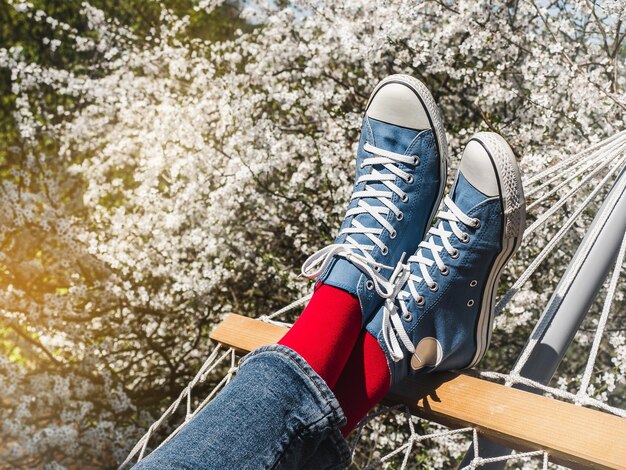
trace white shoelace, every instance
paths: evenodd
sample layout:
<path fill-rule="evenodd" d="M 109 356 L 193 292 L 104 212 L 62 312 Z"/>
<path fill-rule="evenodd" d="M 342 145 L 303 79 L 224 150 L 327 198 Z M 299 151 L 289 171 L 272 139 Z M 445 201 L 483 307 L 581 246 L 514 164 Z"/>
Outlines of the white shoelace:
<path fill-rule="evenodd" d="M 344 258 L 353 263 L 356 267 L 369 276 L 378 295 L 387 299 L 393 292 L 393 285 L 379 272 L 383 269 L 392 270 L 394 266 L 389 266 L 375 261 L 370 252 L 376 247 L 380 247 L 381 253 L 386 254 L 389 249 L 379 238 L 385 229 L 393 239 L 397 234 L 395 229 L 385 218 L 392 212 L 399 221 L 403 218 L 403 213 L 391 200 L 395 193 L 404 202 L 408 201 L 408 195 L 393 182 L 397 176 L 410 185 L 414 177 L 397 166 L 400 162 L 412 166 L 419 164 L 419 157 L 410 155 L 404 155 L 381 149 L 366 142 L 364 150 L 374 155 L 364 159 L 361 164 L 361 169 L 368 166 L 381 165 L 387 172 L 382 172 L 373 167 L 370 174 L 366 174 L 359 177 L 357 184 L 366 183 L 363 189 L 353 193 L 352 200 L 359 199 L 357 206 L 348 210 L 345 217 L 355 216 L 350 226 L 341 230 L 340 235 L 348 234 L 345 243 L 329 245 L 310 256 L 302 265 L 302 276 L 309 278 L 315 278 L 325 270 L 335 257 Z M 361 214 L 369 214 L 382 228 L 366 227 L 355 218 Z M 373 244 L 363 244 L 356 241 L 352 235 L 361 234 L 366 236 Z M 388 191 L 373 188 L 368 185 L 373 183 L 381 183 L 387 187 Z M 371 205 L 362 199 L 371 198 L 378 200 L 383 205 Z"/>
<path fill-rule="evenodd" d="M 396 284 L 393 295 L 386 299 L 383 314 L 382 330 L 385 343 L 392 359 L 396 362 L 400 361 L 404 356 L 402 345 L 412 355 L 415 351 L 415 346 L 407 334 L 396 305 L 400 306 L 401 314 L 405 321 L 411 321 L 412 316 L 407 307 L 407 301 L 412 297 L 418 305 L 423 305 L 424 297 L 417 291 L 417 284 L 424 280 L 430 290 L 434 292 L 439 288 L 427 270 L 435 263 L 443 275 L 449 274 L 449 269 L 442 260 L 440 253 L 445 249 L 448 254 L 454 258 L 458 257 L 459 251 L 450 244 L 450 237 L 453 235 L 466 244 L 469 240 L 469 234 L 465 232 L 458 226 L 458 222 L 476 228 L 480 225 L 479 219 L 468 217 L 447 195 L 443 202 L 448 209 L 440 211 L 438 215 L 439 223 L 429 230 L 427 240 L 420 243 L 418 252 L 409 258 L 401 270 L 396 270 L 390 281 Z M 413 274 L 410 269 L 411 263 L 417 263 L 421 275 Z M 451 231 L 445 230 L 444 221 L 448 221 Z M 430 252 L 432 260 L 424 255 L 425 249 Z M 441 240 L 442 244 L 437 244 L 437 237 Z"/>

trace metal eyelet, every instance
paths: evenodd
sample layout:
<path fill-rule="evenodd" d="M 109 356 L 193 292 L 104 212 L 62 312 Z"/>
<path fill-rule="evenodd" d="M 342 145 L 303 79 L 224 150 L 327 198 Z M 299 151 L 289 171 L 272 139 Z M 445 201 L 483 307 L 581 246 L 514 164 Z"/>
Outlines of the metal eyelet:
<path fill-rule="evenodd" d="M 409 175 L 406 179 L 405 181 L 407 184 L 411 184 L 414 182 L 414 178 L 413 175 Z"/>
<path fill-rule="evenodd" d="M 419 306 L 423 306 L 425 302 L 425 298 L 422 296 L 421 296 L 416 300 L 416 304 Z"/>
<path fill-rule="evenodd" d="M 470 283 L 470 287 L 475 287 L 477 285 L 477 281 L 476 280 L 472 280 Z"/>
<path fill-rule="evenodd" d="M 380 272 L 381 271 L 381 267 L 379 266 L 375 266 L 374 269 L 376 272 Z"/>
<path fill-rule="evenodd" d="M 428 287 L 432 292 L 436 292 L 438 289 L 438 285 L 437 283 L 433 283 L 433 284 L 428 286 Z"/>
<path fill-rule="evenodd" d="M 470 239 L 469 234 L 465 233 L 463 233 L 462 237 L 460 239 L 462 243 L 468 243 Z"/>
<path fill-rule="evenodd" d="M 481 225 L 480 220 L 476 218 L 475 217 L 474 222 L 472 226 L 474 228 L 479 228 Z"/>
<path fill-rule="evenodd" d="M 408 202 L 409 198 L 408 194 L 405 193 L 401 198 L 401 201 L 405 203 Z"/>
<path fill-rule="evenodd" d="M 405 321 L 410 322 L 412 321 L 412 316 L 409 311 L 408 315 L 403 314 L 402 316 Z"/>
<path fill-rule="evenodd" d="M 458 249 L 453 249 L 455 250 L 451 253 L 450 254 L 451 258 L 456 259 L 459 257 L 460 253 Z"/>
<path fill-rule="evenodd" d="M 389 235 L 391 239 L 395 239 L 397 235 L 397 231 L 393 230 L 395 231 L 390 232 Z"/>
<path fill-rule="evenodd" d="M 381 254 L 384 256 L 388 254 L 388 249 L 385 245 L 385 247 L 381 248 Z"/>
<path fill-rule="evenodd" d="M 402 212 L 401 212 L 396 215 L 396 220 L 400 221 L 403 220 L 404 216 Z"/>
<path fill-rule="evenodd" d="M 449 273 L 449 268 L 446 266 L 445 265 L 443 270 L 440 270 L 440 272 L 443 276 L 447 276 Z"/>
<path fill-rule="evenodd" d="M 414 156 L 413 155 L 414 159 L 413 165 L 416 166 L 420 164 L 420 160 L 418 156 Z"/>
<path fill-rule="evenodd" d="M 475 300 L 471 299 L 467 302 L 467 306 L 469 307 L 472 307 L 474 305 L 474 301 Z"/>
<path fill-rule="evenodd" d="M 366 283 L 366 289 L 371 291 L 372 290 L 374 289 L 374 285 L 373 281 L 369 280 Z"/>

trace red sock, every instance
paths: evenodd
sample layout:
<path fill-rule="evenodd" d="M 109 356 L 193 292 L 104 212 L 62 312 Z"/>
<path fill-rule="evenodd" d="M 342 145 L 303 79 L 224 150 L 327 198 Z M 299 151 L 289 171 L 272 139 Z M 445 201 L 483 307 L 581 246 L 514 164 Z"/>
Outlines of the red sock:
<path fill-rule="evenodd" d="M 363 329 L 357 340 L 353 350 L 333 391 L 340 404 L 348 422 L 341 430 L 343 435 L 347 436 L 355 427 L 362 418 L 378 403 L 384 398 L 390 386 L 390 376 L 389 369 L 385 355 L 376 339 L 368 332 Z"/>
<path fill-rule="evenodd" d="M 350 355 L 361 330 L 362 322 L 362 316 L 359 300 L 345 291 L 328 285 L 320 284 L 307 306 L 294 325 L 278 343 L 288 347 L 299 353 L 318 374 L 323 378 L 330 388 L 334 387 Z"/>

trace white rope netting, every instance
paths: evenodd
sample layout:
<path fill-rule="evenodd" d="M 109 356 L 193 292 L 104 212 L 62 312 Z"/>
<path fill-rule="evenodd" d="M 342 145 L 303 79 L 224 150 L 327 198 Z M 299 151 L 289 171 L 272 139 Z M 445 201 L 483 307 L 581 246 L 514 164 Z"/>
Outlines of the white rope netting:
<path fill-rule="evenodd" d="M 562 160 L 557 164 L 525 179 L 524 184 L 529 214 L 533 219 L 525 232 L 522 248 L 535 248 L 538 253 L 496 305 L 496 313 L 502 312 L 538 270 L 539 266 L 552 254 L 566 235 L 592 204 L 597 204 L 599 196 L 605 196 L 612 185 L 616 187 L 604 204 L 616 205 L 618 196 L 626 189 L 626 177 L 617 178 L 626 163 L 626 131 L 622 131 L 582 152 Z M 448 453 L 454 460 L 462 456 L 468 444 L 473 443 L 473 456 L 467 468 L 473 469 L 495 462 L 517 463 L 530 461 L 534 467 L 547 469 L 550 462 L 549 455 L 543 451 L 516 453 L 494 458 L 481 457 L 477 429 L 470 427 L 462 429 L 448 429 L 440 425 L 412 416 L 405 406 L 392 406 L 379 409 L 364 419 L 355 432 L 352 446 L 353 456 L 364 446 L 382 448 L 373 450 L 365 468 L 388 467 L 405 469 L 411 465 L 411 456 L 426 442 L 455 442 L 456 450 Z M 534 381 L 522 376 L 520 372 L 528 360 L 535 345 L 558 311 L 558 302 L 551 304 L 538 323 L 512 371 L 506 374 L 484 370 L 478 373 L 482 378 L 504 382 L 508 386 L 521 384 L 536 388 L 553 397 L 584 406 L 594 407 L 608 413 L 626 418 L 626 410 L 611 405 L 591 395 L 589 391 L 602 341 L 605 336 L 626 253 L 626 238 L 625 234 L 606 288 L 606 294 L 578 389 L 574 392 Z M 217 344 L 196 375 L 178 397 L 137 443 L 122 466 L 143 458 L 150 448 L 154 447 L 157 433 L 166 427 L 169 419 L 185 411 L 185 418 L 160 442 L 159 447 L 170 439 L 194 416 L 231 380 L 237 369 L 237 356 L 233 349 L 223 347 Z M 570 274 L 559 282 L 557 294 L 564 294 L 572 284 L 575 274 L 597 239 L 602 223 L 597 223 L 592 227 L 572 260 Z M 274 312 L 260 317 L 262 321 L 289 326 L 283 321 L 285 314 L 305 305 L 312 295 L 307 295 Z M 554 226 L 554 232 L 545 246 L 538 248 L 539 237 L 532 235 L 552 221 L 554 215 L 568 204 L 568 216 Z M 371 437 L 385 428 L 384 420 L 405 426 L 402 431 L 395 431 L 384 439 L 385 443 L 373 442 Z M 194 389 L 205 382 L 210 376 L 216 384 L 204 399 L 194 396 Z M 217 381 L 214 376 L 218 372 L 224 375 Z M 370 429 L 374 423 L 379 429 Z"/>
<path fill-rule="evenodd" d="M 548 453 L 542 450 L 525 452 L 515 452 L 506 456 L 485 458 L 480 455 L 479 435 L 477 428 L 469 427 L 454 429 L 449 429 L 445 427 L 412 415 L 409 409 L 403 405 L 394 405 L 369 414 L 359 425 L 355 431 L 352 443 L 352 455 L 357 452 L 369 423 L 374 422 L 382 417 L 392 416 L 404 426 L 401 441 L 394 449 L 381 456 L 375 457 L 368 465 L 364 466 L 364 470 L 370 470 L 381 467 L 387 467 L 404 469 L 408 467 L 413 452 L 427 441 L 434 441 L 440 443 L 458 441 L 463 450 L 468 443 L 473 443 L 473 457 L 468 465 L 461 467 L 461 470 L 474 469 L 492 463 L 505 461 L 509 463 L 534 461 L 536 468 L 548 469 L 549 457 Z"/>

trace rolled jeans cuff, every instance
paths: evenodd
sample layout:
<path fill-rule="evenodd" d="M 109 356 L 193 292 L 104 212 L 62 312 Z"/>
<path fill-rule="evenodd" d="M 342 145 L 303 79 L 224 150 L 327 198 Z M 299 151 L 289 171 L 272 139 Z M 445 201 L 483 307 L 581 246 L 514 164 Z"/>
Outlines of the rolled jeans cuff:
<path fill-rule="evenodd" d="M 346 420 L 338 402 L 326 383 L 298 353 L 282 345 L 272 345 L 259 348 L 242 358 L 239 369 L 232 381 L 170 440 L 135 466 L 135 470 L 181 470 L 237 469 L 258 470 L 272 469 L 299 470 L 344 469 L 350 464 L 351 456 L 347 444 L 340 431 Z"/>
<path fill-rule="evenodd" d="M 287 408 L 291 408 L 291 418 L 287 424 L 283 438 L 285 452 L 272 468 L 303 469 L 344 469 L 351 463 L 351 453 L 340 429 L 347 422 L 339 403 L 326 383 L 297 352 L 283 345 L 270 345 L 258 348 L 241 359 L 238 375 L 250 368 L 260 369 L 268 365 L 277 371 L 273 376 L 279 376 L 288 383 L 278 381 L 278 393 Z"/>

